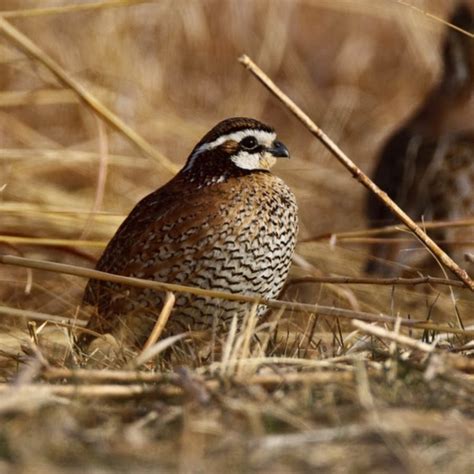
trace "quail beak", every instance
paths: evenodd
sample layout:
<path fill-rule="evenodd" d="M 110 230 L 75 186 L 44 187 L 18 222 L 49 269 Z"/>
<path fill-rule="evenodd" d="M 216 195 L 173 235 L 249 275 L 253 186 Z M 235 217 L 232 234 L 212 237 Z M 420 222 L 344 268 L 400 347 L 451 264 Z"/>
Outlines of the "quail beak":
<path fill-rule="evenodd" d="M 284 144 L 282 142 L 275 140 L 270 147 L 268 147 L 266 151 L 276 158 L 290 158 L 290 155 L 288 150 Z"/>

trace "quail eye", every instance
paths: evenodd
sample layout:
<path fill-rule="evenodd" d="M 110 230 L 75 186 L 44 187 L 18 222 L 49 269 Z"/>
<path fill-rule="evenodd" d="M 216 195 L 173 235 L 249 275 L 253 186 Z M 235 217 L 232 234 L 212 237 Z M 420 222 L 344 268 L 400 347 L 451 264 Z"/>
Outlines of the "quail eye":
<path fill-rule="evenodd" d="M 247 136 L 240 141 L 240 145 L 243 149 L 250 150 L 257 148 L 258 144 L 258 143 L 257 139 L 253 136 Z"/>

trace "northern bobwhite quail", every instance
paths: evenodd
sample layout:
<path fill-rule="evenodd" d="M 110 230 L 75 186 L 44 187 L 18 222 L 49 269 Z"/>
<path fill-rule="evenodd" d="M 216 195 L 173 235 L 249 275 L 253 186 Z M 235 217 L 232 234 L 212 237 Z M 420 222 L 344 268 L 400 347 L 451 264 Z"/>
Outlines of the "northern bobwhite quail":
<path fill-rule="evenodd" d="M 281 291 L 288 274 L 295 246 L 298 227 L 297 208 L 294 195 L 283 181 L 269 172 L 277 158 L 289 158 L 289 151 L 277 138 L 272 128 L 251 118 L 230 118 L 219 123 L 202 138 L 192 151 L 183 169 L 169 182 L 140 201 L 118 229 L 97 264 L 96 269 L 116 274 L 244 294 L 275 298 Z M 150 334 L 163 303 L 165 293 L 90 279 L 82 303 L 96 307 L 86 327 L 100 333 L 110 333 L 125 345 L 141 346 Z M 167 335 L 188 330 L 198 330 L 213 327 L 213 320 L 219 327 L 225 325 L 236 315 L 240 318 L 250 309 L 249 305 L 238 302 L 179 294 L 166 329 Z M 90 341 L 90 337 L 83 335 L 78 342 L 82 347 Z M 263 305 L 256 310 L 259 317 L 267 310 Z"/>
<path fill-rule="evenodd" d="M 445 37 L 443 47 L 443 77 L 411 118 L 389 138 L 382 150 L 373 177 L 374 181 L 385 191 L 415 220 L 450 220 L 474 217 L 474 43 L 472 38 L 450 27 Z M 423 262 L 413 252 L 413 244 L 403 250 L 399 244 L 378 243 L 374 245 L 366 269 L 370 273 L 391 276 L 399 274 L 404 265 L 415 265 Z M 462 227 L 431 232 L 432 237 L 440 240 L 446 251 L 469 271 L 473 270 L 463 262 L 463 253 L 471 252 L 474 245 L 474 227 Z M 371 192 L 367 200 L 367 213 L 371 227 L 397 223 L 390 213 Z M 474 31 L 474 18 L 472 10 L 466 5 L 460 3 L 449 21 L 463 30 Z"/>

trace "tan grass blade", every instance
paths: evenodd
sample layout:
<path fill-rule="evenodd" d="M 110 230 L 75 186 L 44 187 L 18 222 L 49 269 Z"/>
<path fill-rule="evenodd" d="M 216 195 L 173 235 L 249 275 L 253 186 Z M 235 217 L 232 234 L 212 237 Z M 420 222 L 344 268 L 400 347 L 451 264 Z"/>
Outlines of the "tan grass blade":
<path fill-rule="evenodd" d="M 0 315 L 18 317 L 35 320 L 42 321 L 48 321 L 62 325 L 66 324 L 69 326 L 85 326 L 85 322 L 80 320 L 71 319 L 55 315 L 28 310 L 18 309 L 4 306 L 0 306 Z"/>
<path fill-rule="evenodd" d="M 171 292 L 167 292 L 164 304 L 159 316 L 151 333 L 144 345 L 142 354 L 144 352 L 158 341 L 165 327 L 175 303 L 175 295 Z"/>
<path fill-rule="evenodd" d="M 95 248 L 102 249 L 107 245 L 107 241 L 82 240 L 60 239 L 29 237 L 11 236 L 0 235 L 0 242 L 3 242 L 11 244 L 17 244 L 52 247 L 76 247 Z"/>
<path fill-rule="evenodd" d="M 39 8 L 12 10 L 0 12 L 0 16 L 7 18 L 21 18 L 39 16 L 52 15 L 66 13 L 72 13 L 82 11 L 104 9 L 125 6 L 129 6 L 137 4 L 150 3 L 156 0 L 103 0 L 98 2 L 71 4 L 73 5 L 64 5 L 53 7 Z"/>
<path fill-rule="evenodd" d="M 170 347 L 177 342 L 189 336 L 188 332 L 183 333 L 168 337 L 159 341 L 148 347 L 139 354 L 129 365 L 131 367 L 136 369 L 138 368 L 150 360 L 156 357 L 165 350 Z"/>
<path fill-rule="evenodd" d="M 474 38 L 474 33 L 465 30 L 431 13 L 403 0 L 391 0 L 405 7 L 412 9 L 417 12 L 429 18 L 463 34 L 472 38 Z"/>

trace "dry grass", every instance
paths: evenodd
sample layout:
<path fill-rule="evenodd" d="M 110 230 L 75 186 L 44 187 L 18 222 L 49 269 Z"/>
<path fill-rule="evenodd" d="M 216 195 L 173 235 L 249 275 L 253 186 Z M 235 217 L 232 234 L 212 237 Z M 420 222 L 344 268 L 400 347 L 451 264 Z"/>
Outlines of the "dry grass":
<path fill-rule="evenodd" d="M 42 472 L 176 471 L 183 472 L 307 472 L 318 469 L 330 472 L 468 472 L 472 470 L 474 371 L 472 355 L 473 298 L 467 290 L 447 284 L 395 282 L 389 285 L 339 280 L 335 276 L 360 277 L 370 238 L 363 213 L 364 189 L 237 63 L 237 57 L 247 52 L 365 172 L 370 173 L 380 144 L 422 99 L 439 73 L 439 42 L 444 24 L 398 1 L 297 0 L 97 1 L 91 10 L 62 1 L 41 1 L 42 12 L 35 1 L 3 0 L 1 11 L 22 10 L 5 18 L 62 68 L 73 83 L 58 79 L 4 35 L 0 42 L 0 85 L 1 253 L 89 267 L 135 201 L 171 178 L 169 168 L 181 166 L 196 141 L 218 120 L 233 115 L 254 116 L 274 125 L 294 157 L 275 171 L 294 189 L 299 203 L 302 228 L 293 278 L 300 281 L 289 286 L 284 300 L 392 317 L 372 324 L 307 312 L 275 312 L 269 321 L 256 321 L 251 312 L 243 328 L 233 328 L 225 340 L 209 339 L 151 340 L 146 352 L 101 361 L 109 370 L 70 371 L 66 360 L 71 349 L 70 333 L 85 282 L 78 276 L 0 265 L 0 468 Z M 128 128 L 104 126 L 73 90 L 77 84 L 99 104 L 114 113 Z M 420 0 L 409 4 L 444 19 L 452 2 Z M 405 326 L 407 318 L 430 322 L 424 330 Z M 435 264 L 429 274 L 445 278 Z M 338 233 L 331 239 L 311 238 Z M 414 268 L 413 277 L 426 273 Z"/>

